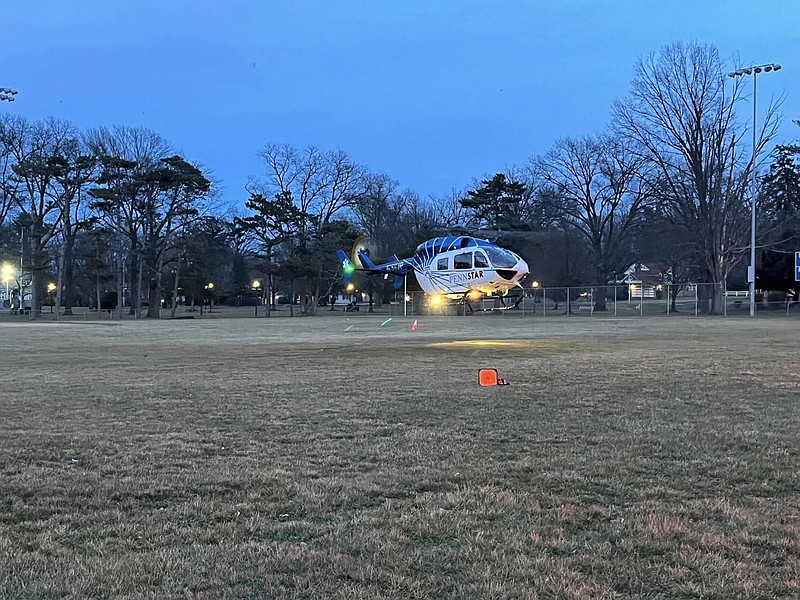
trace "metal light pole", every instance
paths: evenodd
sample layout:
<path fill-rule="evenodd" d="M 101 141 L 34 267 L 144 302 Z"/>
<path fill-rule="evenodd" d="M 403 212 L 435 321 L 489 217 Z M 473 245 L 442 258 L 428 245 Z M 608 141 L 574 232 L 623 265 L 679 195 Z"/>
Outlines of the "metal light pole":
<path fill-rule="evenodd" d="M 11 102 L 15 101 L 15 97 L 18 93 L 18 91 L 8 88 L 0 87 L 0 101 L 4 101 Z"/>
<path fill-rule="evenodd" d="M 756 125 L 757 121 L 757 73 L 781 70 L 781 64 L 770 63 L 738 69 L 727 75 L 733 78 L 753 74 L 753 133 L 751 167 L 751 232 L 750 265 L 748 269 L 750 318 L 755 316 L 755 304 L 756 242 L 756 211 L 757 177 L 756 169 L 757 143 Z"/>

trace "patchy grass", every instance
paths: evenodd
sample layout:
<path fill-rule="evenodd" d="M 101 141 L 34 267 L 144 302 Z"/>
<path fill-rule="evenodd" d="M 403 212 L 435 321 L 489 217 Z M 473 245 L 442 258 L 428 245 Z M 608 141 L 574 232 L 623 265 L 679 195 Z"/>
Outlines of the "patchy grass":
<path fill-rule="evenodd" d="M 339 317 L 0 326 L 6 356 L 0 378 L 0 593 L 3 598 L 731 598 L 800 597 L 800 389 L 795 320 L 650 319 L 633 321 L 593 319 L 426 318 L 412 334 L 408 318 Z M 496 366 L 509 387 L 478 388 L 477 369 Z"/>

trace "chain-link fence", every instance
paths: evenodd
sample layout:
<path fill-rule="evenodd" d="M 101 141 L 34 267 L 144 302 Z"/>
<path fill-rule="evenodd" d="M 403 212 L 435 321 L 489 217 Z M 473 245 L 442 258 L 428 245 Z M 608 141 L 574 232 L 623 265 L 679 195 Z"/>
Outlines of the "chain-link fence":
<path fill-rule="evenodd" d="M 748 291 L 727 290 L 724 285 L 708 284 L 646 286 L 633 285 L 542 287 L 513 290 L 505 297 L 456 300 L 428 295 L 421 292 L 397 293 L 388 311 L 393 315 L 484 314 L 507 310 L 509 314 L 536 317 L 620 317 L 717 315 L 722 316 L 749 316 L 750 300 Z M 773 292 L 768 294 L 757 293 L 755 297 L 755 311 L 757 315 L 800 315 L 800 303 L 789 294 Z"/>
<path fill-rule="evenodd" d="M 747 291 L 726 289 L 725 285 L 703 284 L 646 286 L 632 285 L 542 287 L 512 290 L 506 297 L 453 299 L 419 292 L 398 292 L 388 299 L 374 297 L 371 304 L 366 294 L 338 296 L 336 303 L 317 307 L 316 314 L 350 316 L 374 314 L 392 316 L 475 315 L 502 314 L 537 318 L 560 317 L 580 318 L 595 317 L 697 316 L 706 315 L 731 316 L 748 316 L 750 311 L 750 297 Z M 265 305 L 233 307 L 222 306 L 204 307 L 179 306 L 174 315 L 169 307 L 161 308 L 159 318 L 218 318 L 287 317 L 300 314 L 300 306 L 283 304 L 269 310 Z M 96 310 L 79 307 L 72 310 L 73 315 L 65 315 L 46 306 L 34 315 L 26 308 L 21 311 L 0 310 L 0 320 L 40 318 L 50 320 L 129 320 L 146 318 L 147 308 L 134 311 L 125 306 L 122 316 L 117 310 Z M 791 294 L 772 292 L 755 294 L 755 312 L 757 316 L 778 315 L 800 315 L 800 303 Z"/>

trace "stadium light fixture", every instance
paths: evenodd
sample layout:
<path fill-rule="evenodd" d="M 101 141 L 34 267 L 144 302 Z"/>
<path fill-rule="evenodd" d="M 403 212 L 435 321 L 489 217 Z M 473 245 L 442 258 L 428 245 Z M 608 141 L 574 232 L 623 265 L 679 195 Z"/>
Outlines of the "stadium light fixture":
<path fill-rule="evenodd" d="M 764 72 L 778 71 L 782 68 L 780 64 L 773 63 L 757 65 L 737 70 L 728 74 L 732 78 L 753 74 L 753 132 L 751 166 L 751 230 L 750 265 L 748 270 L 749 292 L 749 311 L 750 317 L 755 317 L 755 294 L 756 260 L 755 252 L 756 244 L 756 198 L 757 178 L 756 169 L 757 147 L 757 134 L 756 130 L 757 120 L 757 74 Z"/>
<path fill-rule="evenodd" d="M 12 102 L 15 101 L 15 97 L 18 93 L 18 91 L 10 88 L 0 87 L 0 101 Z"/>

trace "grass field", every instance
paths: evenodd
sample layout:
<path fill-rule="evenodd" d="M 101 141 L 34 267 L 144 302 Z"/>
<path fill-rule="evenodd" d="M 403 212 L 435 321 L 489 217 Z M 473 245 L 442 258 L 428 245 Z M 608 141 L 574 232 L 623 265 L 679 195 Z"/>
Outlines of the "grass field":
<path fill-rule="evenodd" d="M 191 320 L 150 322 L 1 324 L 0 413 L 0 598 L 800 598 L 800 357 L 797 319 L 594 319 L 420 318 L 420 330 L 410 331 L 411 319 L 349 318 Z M 496 366 L 510 387 L 477 387 L 477 369 Z"/>

